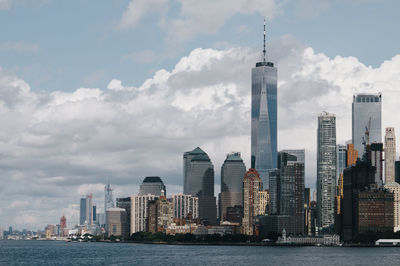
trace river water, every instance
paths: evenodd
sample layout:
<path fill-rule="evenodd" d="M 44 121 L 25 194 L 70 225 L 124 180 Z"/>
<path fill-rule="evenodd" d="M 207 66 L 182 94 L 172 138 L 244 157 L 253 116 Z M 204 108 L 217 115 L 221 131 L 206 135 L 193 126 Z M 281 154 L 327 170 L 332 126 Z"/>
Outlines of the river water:
<path fill-rule="evenodd" d="M 59 241 L 0 241 L 0 265 L 301 265 L 333 265 L 337 266 L 344 265 L 400 265 L 400 248 L 392 247 L 367 248 L 323 247 L 283 247 L 261 246 L 214 246 L 178 245 L 161 245 L 122 243 L 70 243 Z"/>

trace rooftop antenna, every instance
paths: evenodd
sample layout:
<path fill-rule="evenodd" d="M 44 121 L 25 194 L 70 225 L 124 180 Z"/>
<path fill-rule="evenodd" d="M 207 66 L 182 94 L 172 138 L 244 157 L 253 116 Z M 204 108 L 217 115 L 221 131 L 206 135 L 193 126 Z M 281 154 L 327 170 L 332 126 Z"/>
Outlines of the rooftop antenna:
<path fill-rule="evenodd" d="M 264 17 L 264 33 L 263 38 L 264 36 L 263 45 L 263 62 L 265 66 L 266 60 L 266 21 Z"/>

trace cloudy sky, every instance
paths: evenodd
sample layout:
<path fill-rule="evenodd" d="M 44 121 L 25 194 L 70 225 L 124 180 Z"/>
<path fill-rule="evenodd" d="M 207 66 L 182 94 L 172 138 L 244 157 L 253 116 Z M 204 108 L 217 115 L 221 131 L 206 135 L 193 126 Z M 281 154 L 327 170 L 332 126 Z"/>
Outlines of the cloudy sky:
<path fill-rule="evenodd" d="M 167 194 L 182 191 L 182 152 L 201 146 L 210 156 L 215 166 L 216 193 L 219 188 L 221 164 L 229 151 L 240 151 L 248 167 L 250 148 L 250 70 L 261 57 L 263 16 L 268 18 L 267 55 L 278 67 L 279 148 L 306 148 L 306 185 L 314 188 L 316 177 L 316 131 L 318 114 L 325 110 L 337 114 L 338 144 L 351 139 L 351 108 L 352 94 L 360 92 L 383 92 L 383 127 L 393 126 L 400 132 L 398 113 L 400 94 L 400 36 L 398 32 L 400 3 L 394 0 L 212 0 L 126 0 L 104 1 L 0 0 L 0 227 L 41 229 L 48 223 L 58 223 L 61 215 L 66 215 L 69 227 L 78 222 L 79 196 L 89 192 L 93 193 L 99 210 L 103 210 L 103 191 L 105 182 L 109 180 L 117 197 L 134 195 L 145 175 L 160 175 L 167 185 Z"/>

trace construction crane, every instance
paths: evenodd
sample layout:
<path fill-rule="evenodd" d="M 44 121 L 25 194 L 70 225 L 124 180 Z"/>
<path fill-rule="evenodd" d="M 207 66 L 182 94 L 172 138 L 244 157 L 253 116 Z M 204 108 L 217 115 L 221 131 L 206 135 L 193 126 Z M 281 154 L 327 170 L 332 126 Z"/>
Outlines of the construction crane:
<path fill-rule="evenodd" d="M 364 156 L 366 156 L 368 152 L 368 148 L 370 145 L 370 137 L 371 121 L 371 117 L 369 117 L 368 127 L 367 125 L 365 128 L 365 136 L 362 138 L 363 140 L 362 144 L 364 145 Z"/>

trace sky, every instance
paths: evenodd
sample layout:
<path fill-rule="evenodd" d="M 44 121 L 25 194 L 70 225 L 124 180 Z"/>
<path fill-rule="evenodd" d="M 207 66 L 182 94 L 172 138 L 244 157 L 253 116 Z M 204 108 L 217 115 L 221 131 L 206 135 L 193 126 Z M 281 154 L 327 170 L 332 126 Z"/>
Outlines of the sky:
<path fill-rule="evenodd" d="M 0 0 L 0 227 L 43 229 L 46 224 L 57 224 L 61 215 L 66 215 L 68 227 L 78 222 L 79 197 L 92 192 L 99 211 L 104 209 L 104 185 L 109 179 L 115 198 L 134 195 L 145 176 L 158 175 L 164 180 L 169 195 L 182 191 L 183 153 L 199 146 L 210 155 L 215 170 L 216 194 L 220 188 L 220 168 L 227 153 L 240 150 L 246 166 L 250 166 L 250 101 L 251 69 L 262 56 L 263 19 L 267 17 L 267 56 L 278 68 L 278 149 L 306 148 L 306 186 L 316 187 L 316 139 L 317 117 L 323 110 L 337 114 L 337 144 L 351 140 L 351 105 L 353 93 L 383 93 L 382 128 L 392 126 L 399 132 L 398 103 L 400 96 L 400 37 L 398 33 L 400 2 L 392 0 L 212 0 L 120 0 L 110 1 Z"/>

